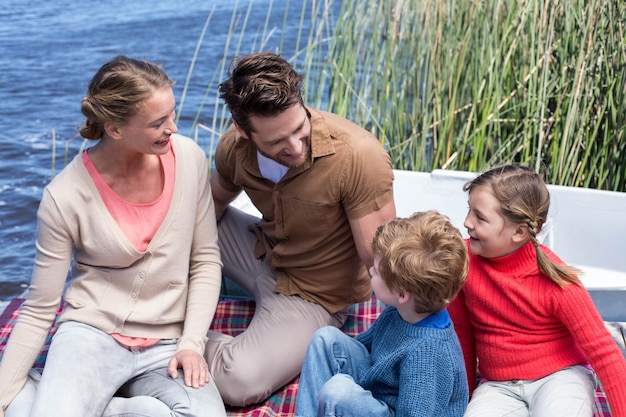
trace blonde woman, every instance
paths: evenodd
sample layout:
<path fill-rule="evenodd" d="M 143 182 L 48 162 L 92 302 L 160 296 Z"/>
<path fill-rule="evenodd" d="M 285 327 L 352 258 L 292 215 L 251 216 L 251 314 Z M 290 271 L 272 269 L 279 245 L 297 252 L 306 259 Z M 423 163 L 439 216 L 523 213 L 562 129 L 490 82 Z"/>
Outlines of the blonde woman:
<path fill-rule="evenodd" d="M 0 363 L 0 415 L 11 403 L 10 415 L 58 417 L 143 416 L 225 416 L 224 407 L 203 355 L 207 332 L 217 304 L 222 277 L 213 204 L 207 175 L 209 167 L 204 153 L 192 140 L 176 135 L 174 83 L 156 64 L 120 56 L 103 65 L 92 79 L 81 109 L 87 120 L 80 134 L 97 142 L 80 154 L 44 189 L 38 213 L 37 251 L 28 295 Z M 29 371 L 40 352 L 61 301 L 65 304 L 34 399 L 28 396 L 34 391 L 31 379 L 19 397 L 11 404 L 26 382 Z M 73 279 L 64 293 L 69 268 Z"/>

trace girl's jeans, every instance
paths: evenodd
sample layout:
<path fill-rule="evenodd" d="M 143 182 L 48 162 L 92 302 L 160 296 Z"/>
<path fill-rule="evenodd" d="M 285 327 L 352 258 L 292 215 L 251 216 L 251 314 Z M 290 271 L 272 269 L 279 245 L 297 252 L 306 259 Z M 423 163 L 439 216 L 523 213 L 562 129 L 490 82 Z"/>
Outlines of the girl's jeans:
<path fill-rule="evenodd" d="M 357 382 L 361 373 L 369 362 L 369 353 L 363 344 L 333 327 L 324 327 L 317 331 L 309 343 L 301 375 L 296 407 L 296 417 L 326 416 L 383 417 L 393 416 L 394 414 L 385 403 L 374 398 L 370 392 L 362 388 Z"/>
<path fill-rule="evenodd" d="M 185 386 L 181 368 L 177 379 L 172 379 L 167 372 L 168 363 L 176 351 L 176 339 L 164 340 L 151 347 L 129 349 L 120 345 L 109 335 L 91 326 L 69 320 L 60 325 L 52 341 L 41 381 L 37 385 L 31 377 L 26 385 L 7 410 L 7 417 L 132 417 L 136 416 L 165 417 L 199 417 L 226 416 L 225 409 L 217 388 L 212 379 L 209 384 L 197 389 Z"/>
<path fill-rule="evenodd" d="M 594 372 L 585 366 L 572 366 L 537 380 L 519 380 L 498 382 L 494 381 L 486 381 L 481 383 L 474 392 L 464 416 L 469 417 L 591 417 L 594 411 L 596 380 Z"/>

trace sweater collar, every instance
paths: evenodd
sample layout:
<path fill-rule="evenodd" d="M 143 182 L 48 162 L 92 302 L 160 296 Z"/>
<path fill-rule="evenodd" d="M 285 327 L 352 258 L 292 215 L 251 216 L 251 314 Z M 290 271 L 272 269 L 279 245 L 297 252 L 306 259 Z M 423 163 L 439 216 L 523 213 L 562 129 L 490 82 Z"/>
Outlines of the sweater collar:
<path fill-rule="evenodd" d="M 499 271 L 515 272 L 515 275 L 528 275 L 538 273 L 538 268 L 536 250 L 535 246 L 529 241 L 517 250 L 507 255 L 496 258 L 482 258 L 495 269 Z"/>

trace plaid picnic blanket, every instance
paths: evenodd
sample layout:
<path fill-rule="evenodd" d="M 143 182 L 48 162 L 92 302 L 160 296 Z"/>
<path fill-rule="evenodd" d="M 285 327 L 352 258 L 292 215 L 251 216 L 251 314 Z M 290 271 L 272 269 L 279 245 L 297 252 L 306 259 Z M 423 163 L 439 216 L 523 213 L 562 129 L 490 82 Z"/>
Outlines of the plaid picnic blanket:
<path fill-rule="evenodd" d="M 253 316 L 255 305 L 253 299 L 237 297 L 229 297 L 220 299 L 211 328 L 213 330 L 232 335 L 237 335 L 246 329 Z M 296 379 L 271 396 L 266 402 L 252 406 L 227 409 L 229 417 L 262 417 L 293 416 L 295 409 L 295 402 L 298 386 L 298 379 Z M 382 311 L 383 305 L 373 297 L 370 301 L 353 305 L 350 309 L 349 315 L 343 327 L 343 331 L 348 334 L 354 336 L 368 328 Z M 15 298 L 9 303 L 0 317 L 0 358 L 24 300 L 20 298 Z M 54 325 L 49 334 L 43 349 L 36 361 L 34 368 L 42 372 L 50 342 L 55 329 Z M 63 309 L 59 309 L 59 314 Z"/>
<path fill-rule="evenodd" d="M 254 301 L 247 298 L 227 297 L 220 300 L 211 328 L 213 330 L 233 335 L 237 335 L 246 329 L 253 316 L 255 305 Z M 296 379 L 275 393 L 264 403 L 241 408 L 227 408 L 228 417 L 261 417 L 294 416 L 295 403 L 298 387 L 298 379 Z M 353 305 L 350 309 L 349 316 L 342 329 L 347 334 L 354 336 L 368 328 L 382 311 L 383 305 L 374 297 L 369 301 Z M 15 298 L 9 303 L 0 317 L 0 358 L 24 300 L 20 298 Z M 607 400 L 602 390 L 599 386 L 596 393 L 596 410 L 593 417 L 611 417 Z M 43 369 L 50 341 L 55 329 L 53 325 L 43 349 L 34 366 L 39 372 Z"/>

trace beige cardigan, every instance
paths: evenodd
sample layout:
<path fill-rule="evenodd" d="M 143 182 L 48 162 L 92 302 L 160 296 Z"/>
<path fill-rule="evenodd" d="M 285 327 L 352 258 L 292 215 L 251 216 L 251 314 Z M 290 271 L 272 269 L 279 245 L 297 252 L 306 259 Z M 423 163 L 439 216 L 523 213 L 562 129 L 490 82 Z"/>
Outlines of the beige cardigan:
<path fill-rule="evenodd" d="M 176 161 L 176 177 L 172 202 L 165 218 L 145 252 L 137 252 L 107 210 L 79 155 L 44 189 L 38 213 L 36 256 L 27 299 L 6 347 L 0 367 L 0 416 L 23 386 L 29 371 L 41 350 L 60 303 L 70 266 L 72 280 L 64 295 L 65 306 L 60 322 L 71 320 L 88 324 L 108 333 L 120 333 L 128 336 L 158 338 L 179 338 L 178 350 L 189 349 L 203 355 L 207 332 L 218 302 L 221 280 L 221 267 L 214 210 L 208 178 L 208 165 L 205 153 L 191 139 L 176 135 L 172 139 Z"/>

